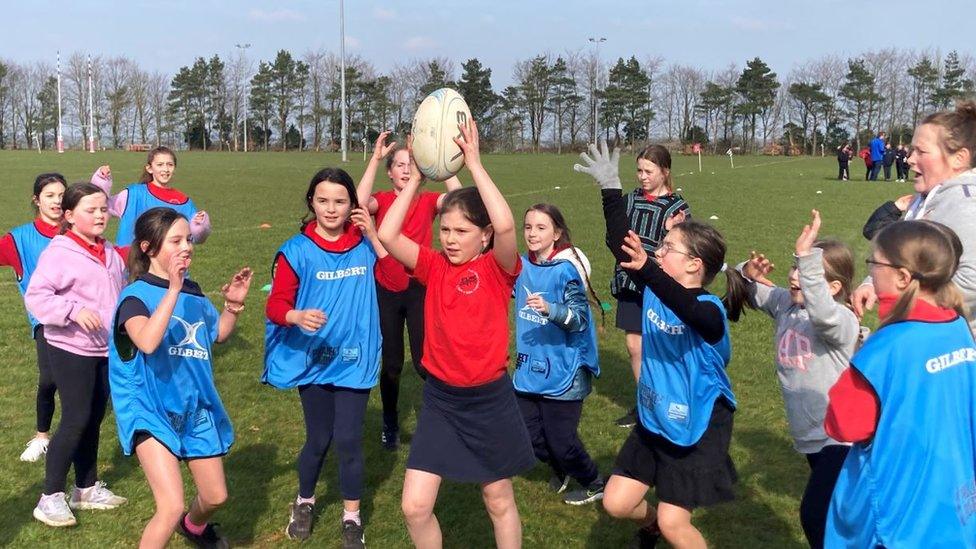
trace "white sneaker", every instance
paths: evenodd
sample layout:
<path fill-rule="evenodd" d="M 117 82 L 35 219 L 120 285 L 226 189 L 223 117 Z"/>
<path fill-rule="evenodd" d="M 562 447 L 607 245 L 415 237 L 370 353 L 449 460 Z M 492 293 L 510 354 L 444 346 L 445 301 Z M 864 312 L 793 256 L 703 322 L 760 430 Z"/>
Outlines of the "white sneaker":
<path fill-rule="evenodd" d="M 106 510 L 113 509 L 127 502 L 127 499 L 116 495 L 107 488 L 104 482 L 98 481 L 94 486 L 84 489 L 80 489 L 74 486 L 68 505 L 71 509 L 78 510 Z"/>
<path fill-rule="evenodd" d="M 76 525 L 76 520 L 66 501 L 64 491 L 49 495 L 42 495 L 33 511 L 34 518 L 50 526 L 57 527 L 64 527 Z"/>
<path fill-rule="evenodd" d="M 26 444 L 26 448 L 20 456 L 19 460 L 26 462 L 35 462 L 45 455 L 48 449 L 49 439 L 44 437 L 35 437 Z"/>

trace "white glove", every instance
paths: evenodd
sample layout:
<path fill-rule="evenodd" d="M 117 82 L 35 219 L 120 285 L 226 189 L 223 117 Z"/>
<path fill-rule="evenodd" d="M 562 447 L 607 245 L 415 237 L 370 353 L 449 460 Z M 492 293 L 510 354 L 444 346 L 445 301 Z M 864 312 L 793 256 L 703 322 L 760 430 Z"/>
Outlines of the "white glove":
<path fill-rule="evenodd" d="M 622 189 L 618 168 L 620 149 L 616 148 L 610 153 L 605 139 L 601 137 L 599 141 L 599 149 L 595 143 L 588 146 L 590 155 L 581 152 L 580 157 L 587 165 L 575 164 L 574 171 L 585 173 L 593 177 L 602 189 Z"/>

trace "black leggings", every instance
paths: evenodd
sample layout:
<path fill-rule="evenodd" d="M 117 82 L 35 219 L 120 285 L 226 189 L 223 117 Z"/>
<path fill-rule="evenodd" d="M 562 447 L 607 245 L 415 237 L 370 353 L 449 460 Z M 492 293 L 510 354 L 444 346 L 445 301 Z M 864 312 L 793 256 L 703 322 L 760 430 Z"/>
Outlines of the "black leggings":
<path fill-rule="evenodd" d="M 56 386 L 47 351 L 48 345 L 44 336 L 44 325 L 37 325 L 34 336 L 37 355 L 37 362 L 39 371 L 36 398 L 36 432 L 46 433 L 50 430 L 55 410 L 55 402 Z"/>
<path fill-rule="evenodd" d="M 380 327 L 383 340 L 380 385 L 384 427 L 397 430 L 399 424 L 398 401 L 400 378 L 405 358 L 404 339 L 404 323 L 407 327 L 412 363 L 421 378 L 426 378 L 426 372 L 421 364 L 424 335 L 424 309 L 425 287 L 412 278 L 407 289 L 400 292 L 391 292 L 377 283 L 377 298 L 380 317 Z"/>
<path fill-rule="evenodd" d="M 836 444 L 825 446 L 820 452 L 805 455 L 812 470 L 800 506 L 800 514 L 801 524 L 808 542 L 813 549 L 821 549 L 824 544 L 824 535 L 828 511 L 833 491 L 841 469 L 849 451 L 850 447 Z"/>
<path fill-rule="evenodd" d="M 362 445 L 363 424 L 370 390 L 347 389 L 330 385 L 303 385 L 299 389 L 306 429 L 306 441 L 298 457 L 299 497 L 312 498 L 328 449 L 334 440 L 337 446 L 340 492 L 344 500 L 361 500 L 364 474 L 364 459 Z"/>
<path fill-rule="evenodd" d="M 537 459 L 548 464 L 558 476 L 569 475 L 586 488 L 598 478 L 598 469 L 586 450 L 578 435 L 578 428 L 583 404 L 583 400 L 567 401 L 547 399 L 540 396 L 517 394 L 517 401 L 532 442 L 534 452 Z"/>
<path fill-rule="evenodd" d="M 75 472 L 75 487 L 86 488 L 93 486 L 97 479 L 97 462 L 100 426 L 104 417 L 109 396 L 108 369 L 108 357 L 92 357 L 77 355 L 48 344 L 45 349 L 61 402 L 62 414 L 58 428 L 49 444 L 46 460 L 44 494 L 49 495 L 65 491 L 66 480 L 69 467 L 73 464 Z"/>

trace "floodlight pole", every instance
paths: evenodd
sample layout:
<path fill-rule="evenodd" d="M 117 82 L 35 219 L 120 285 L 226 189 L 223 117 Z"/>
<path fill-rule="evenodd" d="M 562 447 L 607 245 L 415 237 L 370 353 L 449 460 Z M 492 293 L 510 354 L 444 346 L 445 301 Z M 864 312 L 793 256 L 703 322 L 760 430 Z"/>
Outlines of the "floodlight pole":
<path fill-rule="evenodd" d="M 243 152 L 247 153 L 247 146 L 248 138 L 247 133 L 249 100 L 247 86 L 247 79 L 245 73 L 244 100 L 244 135 Z M 249 42 L 245 44 L 236 44 L 236 47 L 241 50 L 245 60 L 245 70 L 246 68 L 246 50 L 252 46 Z"/>
<path fill-rule="evenodd" d="M 595 44 L 596 56 L 596 69 L 595 84 L 598 89 L 599 86 L 600 58 L 600 44 L 608 40 L 604 37 L 589 37 L 588 41 Z M 593 138 L 596 142 L 599 131 L 599 98 L 594 98 Z M 595 93 L 598 90 L 594 90 Z"/>
<path fill-rule="evenodd" d="M 64 153 L 62 127 L 61 94 L 61 79 L 60 56 L 59 50 L 57 53 L 57 107 L 58 119 L 56 140 L 58 153 Z"/>
<path fill-rule="evenodd" d="M 345 47 L 344 24 L 344 0 L 339 0 L 340 40 L 340 79 L 341 123 L 341 144 L 342 162 L 347 162 L 347 150 L 348 146 L 347 137 L 347 127 L 345 67 Z"/>
<path fill-rule="evenodd" d="M 88 89 L 89 95 L 88 99 L 89 107 L 89 153 L 95 153 L 94 127 L 93 124 L 93 105 L 92 68 L 90 54 L 88 56 Z"/>

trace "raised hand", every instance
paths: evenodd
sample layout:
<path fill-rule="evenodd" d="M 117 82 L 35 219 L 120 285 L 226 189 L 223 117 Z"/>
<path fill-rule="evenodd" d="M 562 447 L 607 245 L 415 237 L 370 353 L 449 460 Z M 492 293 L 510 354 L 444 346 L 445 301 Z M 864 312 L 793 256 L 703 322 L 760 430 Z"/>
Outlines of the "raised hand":
<path fill-rule="evenodd" d="M 397 145 L 395 140 L 390 142 L 389 144 L 385 144 L 386 139 L 392 132 L 392 130 L 385 130 L 378 136 L 374 144 L 373 154 L 372 157 L 376 160 L 380 160 L 386 157 Z"/>
<path fill-rule="evenodd" d="M 97 171 L 103 178 L 110 179 L 111 177 L 111 170 L 110 165 L 104 165 L 99 167 Z"/>
<path fill-rule="evenodd" d="M 743 265 L 742 274 L 747 278 L 755 282 L 763 284 L 771 287 L 775 284 L 767 278 L 767 275 L 774 270 L 774 265 L 763 254 L 752 251 L 750 255 L 750 259 Z"/>
<path fill-rule="evenodd" d="M 376 234 L 376 229 L 371 216 L 364 208 L 358 207 L 360 208 L 354 208 L 351 212 L 350 218 L 353 224 L 368 238 L 373 238 Z"/>
<path fill-rule="evenodd" d="M 595 144 L 589 144 L 589 155 L 585 152 L 580 154 L 580 158 L 587 165 L 574 164 L 574 171 L 585 173 L 593 177 L 602 189 L 622 189 L 618 170 L 620 151 L 616 146 L 611 154 L 605 139 L 601 137 L 599 141 L 599 147 Z"/>
<path fill-rule="evenodd" d="M 243 303 L 248 293 L 253 276 L 253 270 L 249 267 L 244 267 L 234 275 L 229 283 L 223 285 L 221 292 L 227 302 L 235 305 Z"/>
<path fill-rule="evenodd" d="M 816 241 L 821 225 L 821 220 L 819 211 L 814 209 L 812 212 L 812 220 L 810 224 L 805 225 L 796 241 L 795 250 L 797 256 L 804 256 L 809 254 L 814 242 Z"/>
<path fill-rule="evenodd" d="M 680 210 L 672 216 L 665 220 L 665 228 L 668 232 L 675 226 L 685 221 L 687 217 L 686 210 Z"/>
<path fill-rule="evenodd" d="M 170 289 L 178 290 L 182 288 L 183 280 L 191 262 L 191 257 L 184 257 L 179 254 L 174 254 L 170 256 L 169 263 L 166 267 L 167 274 L 169 278 L 169 285 Z"/>
<path fill-rule="evenodd" d="M 640 239 L 636 233 L 631 230 L 625 238 L 624 243 L 621 247 L 624 252 L 632 259 L 628 262 L 621 262 L 620 266 L 625 269 L 636 271 L 644 267 L 648 259 L 648 255 L 642 244 Z"/>
<path fill-rule="evenodd" d="M 480 143 L 477 125 L 474 119 L 470 118 L 468 124 L 458 124 L 461 136 L 453 138 L 455 142 L 461 150 L 464 157 L 465 164 L 470 169 L 473 164 L 480 164 Z"/>

